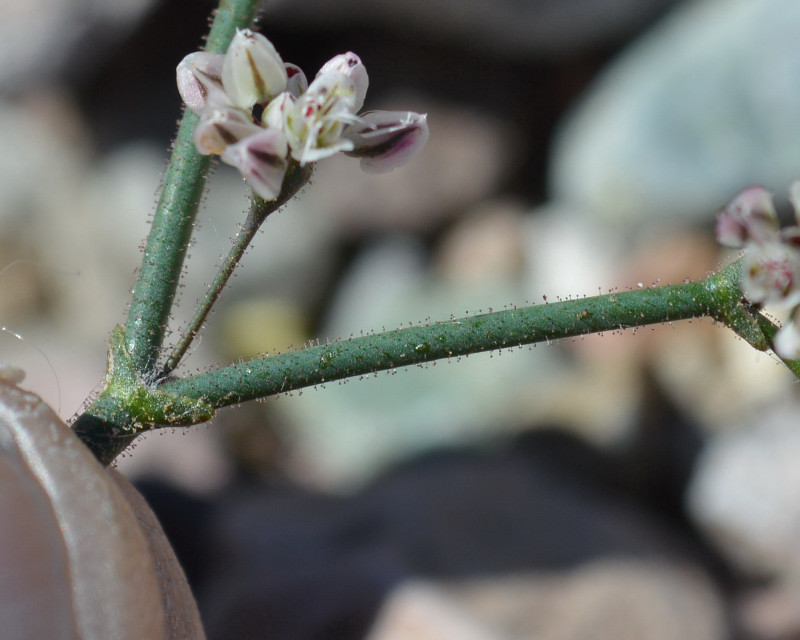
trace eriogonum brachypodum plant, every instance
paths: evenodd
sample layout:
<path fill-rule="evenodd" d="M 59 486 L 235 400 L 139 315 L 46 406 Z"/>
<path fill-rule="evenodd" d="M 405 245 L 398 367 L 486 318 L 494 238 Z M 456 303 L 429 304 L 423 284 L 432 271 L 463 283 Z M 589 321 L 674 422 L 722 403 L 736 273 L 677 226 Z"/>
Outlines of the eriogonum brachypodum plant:
<path fill-rule="evenodd" d="M 224 162 L 237 168 L 257 195 L 267 201 L 278 197 L 290 162 L 294 161 L 303 166 L 339 152 L 361 158 L 361 168 L 372 173 L 388 171 L 406 162 L 423 146 L 428 136 L 426 115 L 409 112 L 378 111 L 361 113 L 368 85 L 366 68 L 356 54 L 349 52 L 335 57 L 323 65 L 310 85 L 300 67 L 284 62 L 268 39 L 261 34 L 246 29 L 237 31 L 225 55 L 197 51 L 185 57 L 177 67 L 177 87 L 186 106 L 201 117 L 194 134 L 195 147 L 204 155 L 219 155 Z"/>
<path fill-rule="evenodd" d="M 771 193 L 762 186 L 756 185 L 743 190 L 725 207 L 720 211 L 717 218 L 716 235 L 720 244 L 731 248 L 744 249 L 742 268 L 741 289 L 748 302 L 755 305 L 771 305 L 792 309 L 789 320 L 777 333 L 774 340 L 774 348 L 780 357 L 792 359 L 800 358 L 800 181 L 796 181 L 790 187 L 790 201 L 796 213 L 798 225 L 780 229 Z"/>
<path fill-rule="evenodd" d="M 776 301 L 800 307 L 800 259 L 795 249 L 800 229 L 779 232 L 769 194 L 761 188 L 748 190 L 720 215 L 719 236 L 724 243 L 748 250 L 748 255 L 703 279 L 498 311 L 321 343 L 220 366 L 207 372 L 183 375 L 176 373 L 261 224 L 307 183 L 314 162 L 339 152 L 358 157 L 366 171 L 385 171 L 411 158 L 429 136 L 425 116 L 408 112 L 361 112 L 368 84 L 367 70 L 355 54 L 345 52 L 326 63 L 309 84 L 301 68 L 284 62 L 266 38 L 245 28 L 254 22 L 261 0 L 220 0 L 207 41 L 208 51 L 189 54 L 177 67 L 178 89 L 188 108 L 182 118 L 151 225 L 125 324 L 112 331 L 106 380 L 102 391 L 73 423 L 73 429 L 103 463 L 109 463 L 141 433 L 150 429 L 193 425 L 210 419 L 217 409 L 338 380 L 480 352 L 506 349 L 580 335 L 709 316 L 762 352 L 774 347 L 784 354 L 800 353 L 800 310 L 784 330 L 761 312 L 758 306 Z M 215 275 L 174 345 L 168 346 L 165 341 L 212 154 L 239 169 L 253 190 L 251 205 Z M 800 359 L 783 358 L 787 367 L 800 379 Z M 800 209 L 800 185 L 792 191 L 796 208 Z"/>

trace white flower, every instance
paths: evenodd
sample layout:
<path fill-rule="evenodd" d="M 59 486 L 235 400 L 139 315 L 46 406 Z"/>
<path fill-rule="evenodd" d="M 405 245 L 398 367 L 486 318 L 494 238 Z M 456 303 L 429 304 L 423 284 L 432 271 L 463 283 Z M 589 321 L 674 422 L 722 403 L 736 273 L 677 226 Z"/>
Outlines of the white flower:
<path fill-rule="evenodd" d="M 775 305 L 790 307 L 800 303 L 800 252 L 794 247 L 776 238 L 775 242 L 751 243 L 743 259 L 741 288 L 746 299 L 753 304 Z"/>
<path fill-rule="evenodd" d="M 300 96 L 291 106 L 287 106 L 284 112 L 283 124 L 293 158 L 302 164 L 313 162 L 341 151 L 350 151 L 354 143 L 342 137 L 342 133 L 347 125 L 356 121 L 355 106 L 357 102 L 357 95 L 355 83 L 350 77 L 336 71 L 318 74 L 305 93 Z"/>
<path fill-rule="evenodd" d="M 362 169 L 371 172 L 387 171 L 407 161 L 423 146 L 428 136 L 426 116 L 410 112 L 374 112 L 357 115 L 364 102 L 369 82 L 367 71 L 359 57 L 351 52 L 336 56 L 323 65 L 310 85 L 300 67 L 283 61 L 271 43 L 262 35 L 245 29 L 237 31 L 225 55 L 199 52 L 186 56 L 177 67 L 176 74 L 179 92 L 187 107 L 201 117 L 193 133 L 195 145 L 200 154 L 221 156 L 223 161 L 237 168 L 260 197 L 270 201 L 278 196 L 290 161 L 305 165 L 340 152 L 360 158 Z"/>
<path fill-rule="evenodd" d="M 716 231 L 718 241 L 725 246 L 746 249 L 742 261 L 741 290 L 746 300 L 752 304 L 793 307 L 789 321 L 776 333 L 773 343 L 774 350 L 781 357 L 787 359 L 800 359 L 800 226 L 791 226 L 780 230 L 771 194 L 761 186 L 752 186 L 738 194 L 718 215 Z M 796 181 L 790 186 L 789 197 L 800 225 L 800 181 Z"/>
<path fill-rule="evenodd" d="M 258 104 L 265 104 L 286 89 L 288 80 L 287 72 L 284 64 L 271 42 L 261 34 L 245 29 L 237 31 L 224 58 L 221 75 L 221 80 L 226 94 L 234 106 L 247 110 Z"/>
<path fill-rule="evenodd" d="M 308 89 L 308 82 L 305 74 L 300 67 L 291 63 L 286 63 L 285 66 L 288 80 L 286 90 L 289 94 L 296 98 L 303 94 Z"/>
<path fill-rule="evenodd" d="M 221 108 L 206 111 L 193 132 L 193 140 L 198 151 L 204 155 L 221 155 L 229 145 L 233 144 L 247 137 L 261 132 L 262 128 L 255 124 L 246 114 L 239 110 L 231 108 Z"/>

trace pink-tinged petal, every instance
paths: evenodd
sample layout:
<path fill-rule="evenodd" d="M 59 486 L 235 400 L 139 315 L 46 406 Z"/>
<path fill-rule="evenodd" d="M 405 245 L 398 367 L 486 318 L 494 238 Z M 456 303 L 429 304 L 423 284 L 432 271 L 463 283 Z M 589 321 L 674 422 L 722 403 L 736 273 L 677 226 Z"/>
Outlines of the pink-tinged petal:
<path fill-rule="evenodd" d="M 248 111 L 256 104 L 264 104 L 287 88 L 287 73 L 285 65 L 270 41 L 261 34 L 245 29 L 238 30 L 232 41 L 224 58 L 221 76 L 224 89 L 230 100 L 235 106 Z"/>
<path fill-rule="evenodd" d="M 361 158 L 361 168 L 367 173 L 380 173 L 389 171 L 409 161 L 423 147 L 429 136 L 426 114 L 419 114 L 412 112 L 399 112 L 377 111 L 360 115 L 360 122 L 347 128 L 344 135 L 354 143 L 354 149 L 347 154 Z"/>
<path fill-rule="evenodd" d="M 274 200 L 280 193 L 288 164 L 287 160 L 288 146 L 285 137 L 282 132 L 275 129 L 264 129 L 259 132 L 237 143 L 226 148 L 222 156 L 222 160 L 238 169 L 254 192 L 265 200 Z"/>
<path fill-rule="evenodd" d="M 354 112 L 359 111 L 363 106 L 369 83 L 368 75 L 365 66 L 357 55 L 351 52 L 347 52 L 336 56 L 324 64 L 318 72 L 317 77 L 323 75 L 332 71 L 344 74 L 350 78 L 353 82 L 356 94 L 355 95 Z"/>
<path fill-rule="evenodd" d="M 206 111 L 195 128 L 193 135 L 195 146 L 199 153 L 206 155 L 221 155 L 227 147 L 261 131 L 260 127 L 252 122 L 244 113 L 236 109 L 215 109 L 210 111 Z"/>
<path fill-rule="evenodd" d="M 779 238 L 785 244 L 792 247 L 796 250 L 800 251 L 800 227 L 796 226 L 789 227 L 786 227 L 780 230 Z"/>
<path fill-rule="evenodd" d="M 774 350 L 781 358 L 790 359 L 800 359 L 800 309 L 795 308 L 786 324 L 776 333 L 774 340 Z"/>
<path fill-rule="evenodd" d="M 189 109 L 199 115 L 208 103 L 216 104 L 222 104 L 227 100 L 224 94 L 221 77 L 224 55 L 205 52 L 195 52 L 184 57 L 175 70 L 178 89 L 182 99 Z"/>
<path fill-rule="evenodd" d="M 772 194 L 762 186 L 754 185 L 742 191 L 727 205 L 717 215 L 716 233 L 717 241 L 724 246 L 735 248 L 742 248 L 747 242 L 769 242 L 774 238 L 778 228 L 778 222 L 773 202 Z"/>
<path fill-rule="evenodd" d="M 784 307 L 790 307 L 800 304 L 800 252 L 793 247 L 775 238 L 775 241 L 748 244 L 742 265 L 742 277 L 741 288 L 746 299 L 753 304 L 776 305 Z"/>
<path fill-rule="evenodd" d="M 286 90 L 296 99 L 308 89 L 308 81 L 304 73 L 300 67 L 291 63 L 285 63 L 285 67 L 287 75 L 287 85 Z"/>

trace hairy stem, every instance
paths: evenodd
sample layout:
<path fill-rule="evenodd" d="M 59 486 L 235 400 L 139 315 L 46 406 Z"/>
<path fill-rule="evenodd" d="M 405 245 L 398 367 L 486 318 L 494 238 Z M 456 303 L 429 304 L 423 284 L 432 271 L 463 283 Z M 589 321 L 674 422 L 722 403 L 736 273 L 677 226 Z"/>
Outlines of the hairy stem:
<path fill-rule="evenodd" d="M 777 327 L 743 301 L 739 286 L 741 263 L 736 262 L 703 280 L 537 305 L 364 336 L 230 365 L 207 373 L 153 384 L 139 376 L 122 335 L 111 344 L 107 390 L 73 424 L 76 432 L 102 462 L 109 463 L 143 431 L 161 426 L 183 426 L 206 420 L 221 407 L 349 377 L 480 352 L 544 342 L 581 335 L 708 316 L 729 327 L 760 351 L 770 348 Z M 790 369 L 800 376 L 800 362 L 786 362 Z"/>
<path fill-rule="evenodd" d="M 738 285 L 738 266 L 735 265 L 702 281 L 623 292 L 533 306 L 386 332 L 303 349 L 231 365 L 214 371 L 164 383 L 159 389 L 184 397 L 199 399 L 217 408 L 340 379 L 447 358 L 582 335 L 691 318 L 710 316 L 721 322 L 736 324 L 735 330 L 761 350 L 768 348 L 767 340 L 757 335 L 758 321 L 741 307 Z"/>
<path fill-rule="evenodd" d="M 162 378 L 170 374 L 179 364 L 201 329 L 207 317 L 252 241 L 256 233 L 269 215 L 289 201 L 308 180 L 311 174 L 311 165 L 303 167 L 293 163 L 286 175 L 281 192 L 275 200 L 266 201 L 253 194 L 251 207 L 246 219 L 234 238 L 232 245 L 203 299 L 199 304 L 180 339 L 167 359 L 158 377 Z"/>
<path fill-rule="evenodd" d="M 181 121 L 144 252 L 125 327 L 125 343 L 137 370 L 146 377 L 152 374 L 164 336 L 171 309 L 211 160 L 197 152 L 192 141 L 192 133 L 199 117 L 186 110 Z M 206 47 L 210 52 L 225 52 L 237 28 L 244 28 L 253 22 L 260 4 L 260 0 L 222 0 L 213 20 Z"/>

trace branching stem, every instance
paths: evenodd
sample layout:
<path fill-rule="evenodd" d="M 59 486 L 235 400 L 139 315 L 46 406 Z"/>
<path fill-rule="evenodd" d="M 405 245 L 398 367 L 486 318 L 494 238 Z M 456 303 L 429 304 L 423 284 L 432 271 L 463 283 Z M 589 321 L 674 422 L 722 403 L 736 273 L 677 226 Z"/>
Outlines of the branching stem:
<path fill-rule="evenodd" d="M 744 303 L 739 287 L 740 263 L 735 263 L 703 280 L 536 305 L 363 336 L 246 361 L 205 373 L 167 381 L 155 386 L 131 374 L 130 356 L 124 343 L 116 345 L 107 390 L 75 423 L 76 432 L 104 463 L 110 463 L 141 431 L 162 426 L 177 426 L 203 421 L 216 409 L 255 399 L 355 376 L 498 349 L 505 349 L 575 336 L 708 316 L 733 330 L 758 350 L 769 350 L 777 327 L 756 309 Z M 786 361 L 787 366 L 800 377 L 800 361 Z"/>
<path fill-rule="evenodd" d="M 311 165 L 302 167 L 294 163 L 287 172 L 280 195 L 274 201 L 265 201 L 253 194 L 252 204 L 247 217 L 234 239 L 231 247 L 203 299 L 199 304 L 180 339 L 167 359 L 158 378 L 162 378 L 172 373 L 177 367 L 201 329 L 207 317 L 252 241 L 256 233 L 268 216 L 286 203 L 309 179 L 311 172 Z"/>
<path fill-rule="evenodd" d="M 197 152 L 191 136 L 199 116 L 186 110 L 181 121 L 144 252 L 125 326 L 125 343 L 136 370 L 146 377 L 152 378 L 170 314 L 211 160 Z M 253 22 L 260 4 L 260 0 L 222 0 L 213 20 L 206 47 L 210 52 L 225 52 L 237 28 L 244 28 Z"/>
<path fill-rule="evenodd" d="M 454 358 L 480 352 L 509 348 L 575 336 L 707 316 L 729 325 L 760 350 L 768 349 L 768 343 L 758 331 L 758 321 L 741 304 L 737 278 L 731 276 L 739 265 L 734 265 L 706 280 L 548 303 L 363 336 L 242 362 L 205 373 L 167 382 L 160 388 L 178 395 L 202 400 L 217 408 L 332 381 L 442 359 Z"/>

